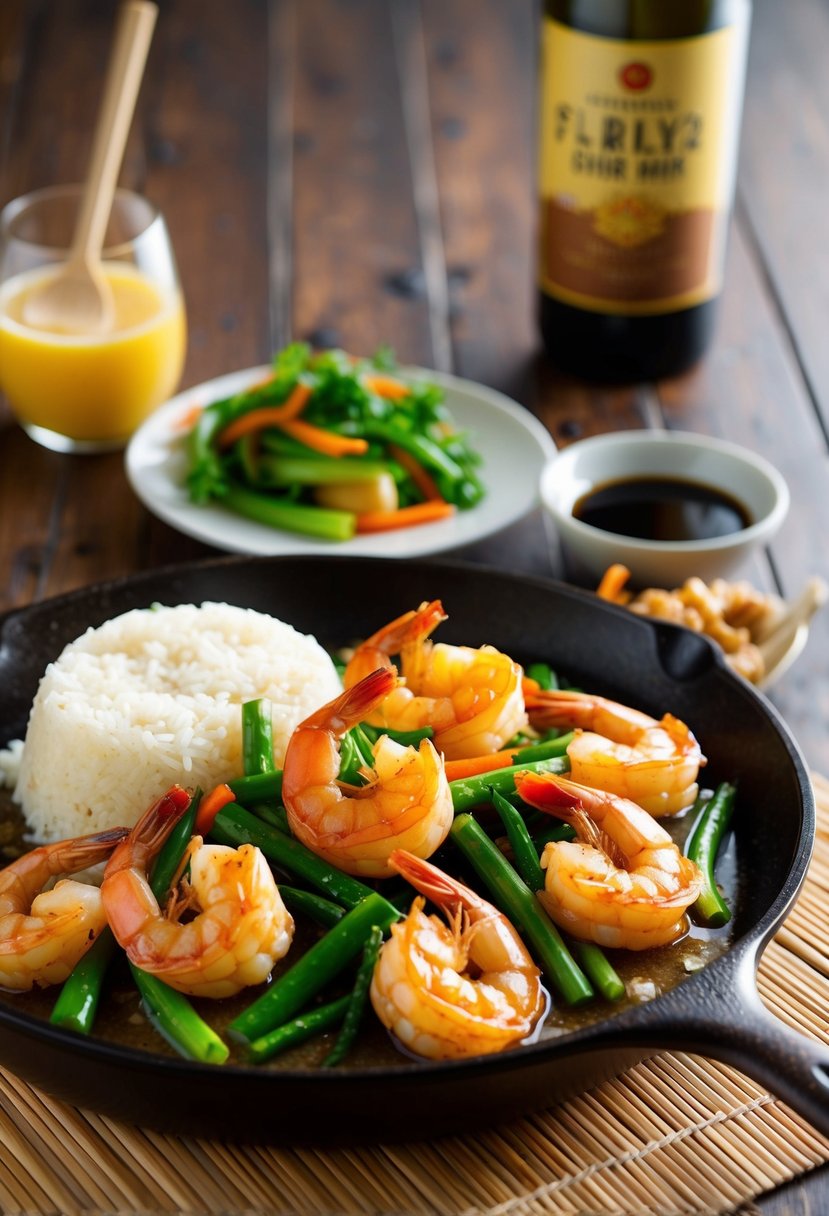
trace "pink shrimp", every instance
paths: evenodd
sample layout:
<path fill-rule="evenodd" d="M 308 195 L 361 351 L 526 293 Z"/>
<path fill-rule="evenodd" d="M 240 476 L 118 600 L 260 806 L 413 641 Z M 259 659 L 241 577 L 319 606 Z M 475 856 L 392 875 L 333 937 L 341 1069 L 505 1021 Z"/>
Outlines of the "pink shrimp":
<path fill-rule="evenodd" d="M 604 791 L 593 789 L 550 773 L 516 773 L 516 788 L 524 801 L 575 826 L 578 841 L 548 843 L 541 864 L 546 870 L 544 891 L 538 894 L 553 919 L 576 937 L 605 946 L 638 950 L 669 944 L 685 934 L 689 925 L 685 912 L 698 896 L 702 877 L 696 864 L 682 854 L 666 830 L 636 803 Z"/>
<path fill-rule="evenodd" d="M 282 795 L 292 832 L 309 848 L 348 873 L 382 878 L 393 872 L 388 859 L 395 849 L 402 846 L 422 857 L 429 857 L 445 839 L 453 819 L 452 799 L 441 758 L 430 741 L 424 738 L 419 748 L 404 747 L 382 734 L 373 746 L 373 768 L 365 770 L 370 782 L 364 786 L 347 786 L 339 781 L 340 739 L 351 727 L 364 720 L 396 685 L 395 671 L 384 666 L 366 677 L 301 723 L 290 738 L 284 761 Z"/>

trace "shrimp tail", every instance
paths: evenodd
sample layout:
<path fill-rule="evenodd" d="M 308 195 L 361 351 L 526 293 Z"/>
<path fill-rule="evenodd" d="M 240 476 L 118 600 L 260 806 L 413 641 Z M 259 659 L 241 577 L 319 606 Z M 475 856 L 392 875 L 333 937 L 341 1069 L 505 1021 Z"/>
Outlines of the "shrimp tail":
<path fill-rule="evenodd" d="M 173 785 L 169 790 L 151 805 L 125 839 L 118 844 L 109 861 L 105 877 L 109 877 L 120 870 L 137 866 L 145 867 L 156 854 L 190 805 L 190 796 L 181 786 Z"/>
<path fill-rule="evenodd" d="M 421 603 L 418 609 L 408 611 L 386 626 L 367 642 L 368 647 L 373 643 L 388 656 L 398 654 L 406 647 L 428 638 L 441 622 L 448 619 L 440 600 Z"/>
<path fill-rule="evenodd" d="M 113 828 L 105 831 L 62 842 L 53 846 L 47 846 L 50 851 L 49 865 L 52 873 L 74 873 L 95 865 L 108 858 L 113 851 L 129 834 L 129 828 Z"/>
<path fill-rule="evenodd" d="M 612 837 L 600 828 L 584 806 L 583 793 L 576 784 L 551 773 L 528 773 L 516 774 L 516 788 L 523 799 L 538 809 L 554 815 L 574 828 L 579 841 L 600 851 L 617 867 L 623 867 L 625 863 L 624 854 Z"/>
<path fill-rule="evenodd" d="M 374 707 L 382 701 L 395 686 L 397 681 L 396 669 L 392 666 L 378 668 L 349 688 L 336 699 L 320 708 L 301 723 L 300 729 L 304 728 L 330 730 L 338 735 L 362 720 Z"/>
<path fill-rule="evenodd" d="M 461 884 L 428 862 L 403 849 L 396 849 L 390 854 L 389 864 L 421 894 L 439 906 L 456 905 L 461 898 L 461 892 L 466 890 Z"/>
<path fill-rule="evenodd" d="M 345 671 L 344 680 L 346 688 L 352 687 L 375 667 L 392 668 L 391 657 L 415 646 L 428 637 L 447 616 L 439 600 L 422 603 L 418 609 L 408 611 L 381 628 L 357 648 Z"/>

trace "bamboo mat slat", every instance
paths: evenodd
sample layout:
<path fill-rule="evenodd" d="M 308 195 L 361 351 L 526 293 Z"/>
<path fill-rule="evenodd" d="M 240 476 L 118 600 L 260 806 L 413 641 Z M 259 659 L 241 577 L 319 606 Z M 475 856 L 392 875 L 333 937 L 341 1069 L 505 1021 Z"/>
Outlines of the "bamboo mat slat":
<path fill-rule="evenodd" d="M 431 1216 L 568 1216 L 719 1216 L 829 1160 L 829 1141 L 761 1087 L 728 1066 L 679 1053 L 665 1053 L 582 1095 L 493 1131 L 413 1145 L 387 1145 L 351 1150 L 322 1150 L 236 1145 L 164 1135 L 60 1104 L 0 1069 L 0 1215 L 5 1216 L 101 1216 L 185 1213 L 189 1216 L 226 1216 L 259 1213 L 305 1216 Z M 777 1016 L 798 1030 L 829 1043 L 829 936 L 824 911 L 829 893 L 829 779 L 814 776 L 819 821 L 815 856 L 800 900 L 763 957 L 758 984 L 763 999 Z"/>

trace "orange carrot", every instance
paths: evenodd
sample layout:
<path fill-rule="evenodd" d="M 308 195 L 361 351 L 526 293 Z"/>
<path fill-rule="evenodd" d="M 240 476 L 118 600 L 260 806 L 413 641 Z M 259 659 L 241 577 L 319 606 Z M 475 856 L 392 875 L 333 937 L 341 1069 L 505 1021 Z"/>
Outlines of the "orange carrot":
<path fill-rule="evenodd" d="M 425 500 L 430 501 L 442 500 L 442 495 L 436 483 L 429 472 L 422 466 L 412 454 L 395 444 L 389 444 L 389 452 L 407 473 L 423 496 Z"/>
<path fill-rule="evenodd" d="M 281 421 L 277 424 L 285 433 L 319 453 L 334 457 L 349 455 L 362 455 L 368 448 L 368 443 L 365 439 L 345 436 L 329 431 L 299 419 L 293 419 L 286 421 Z"/>
<path fill-rule="evenodd" d="M 438 501 L 431 501 L 420 503 L 390 511 L 374 511 L 357 514 L 357 533 L 371 533 L 409 527 L 444 519 L 454 514 L 456 508 L 442 499 Z"/>
<path fill-rule="evenodd" d="M 204 836 L 210 831 L 217 815 L 224 806 L 236 800 L 236 796 L 227 784 L 220 784 L 201 799 L 195 821 L 195 830 L 197 834 Z"/>
<path fill-rule="evenodd" d="M 447 779 L 451 781 L 472 777 L 491 771 L 510 766 L 516 762 L 515 758 L 519 753 L 520 749 L 509 749 L 482 756 L 464 759 L 450 760 L 444 762 Z"/>
<path fill-rule="evenodd" d="M 280 425 L 284 422 L 296 418 L 303 411 L 313 391 L 307 385 L 299 383 L 295 386 L 284 402 L 277 406 L 263 407 L 252 410 L 231 422 L 219 433 L 218 443 L 221 448 L 226 448 L 244 435 L 266 427 Z"/>
<path fill-rule="evenodd" d="M 194 427 L 203 410 L 203 406 L 196 404 L 191 404 L 176 421 L 174 424 L 176 430 L 189 431 Z"/>
<path fill-rule="evenodd" d="M 394 401 L 401 400 L 410 394 L 410 388 L 395 378 L 387 375 L 377 374 L 363 377 L 363 384 L 368 390 L 383 398 Z"/>
<path fill-rule="evenodd" d="M 630 575 L 629 569 L 621 563 L 614 563 L 604 572 L 596 593 L 598 597 L 615 603 L 624 604 L 630 597 L 622 591 Z"/>

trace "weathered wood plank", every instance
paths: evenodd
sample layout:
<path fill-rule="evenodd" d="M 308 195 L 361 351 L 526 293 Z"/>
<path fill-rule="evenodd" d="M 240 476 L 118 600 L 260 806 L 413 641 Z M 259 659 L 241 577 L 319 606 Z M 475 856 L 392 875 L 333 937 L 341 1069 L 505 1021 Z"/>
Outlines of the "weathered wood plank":
<path fill-rule="evenodd" d="M 400 360 L 431 365 L 434 352 L 425 295 L 421 242 L 413 196 L 413 178 L 419 167 L 410 163 L 389 5 L 383 0 L 353 0 L 346 6 L 333 0 L 298 5 L 295 109 L 294 212 L 294 335 L 324 345 L 340 345 L 359 353 L 370 352 L 385 341 L 395 345 Z"/>
<path fill-rule="evenodd" d="M 739 193 L 765 267 L 783 310 L 787 330 L 822 419 L 824 433 L 829 435 L 829 345 L 826 341 L 825 317 L 829 314 L 829 261 L 825 256 L 826 201 L 829 172 L 829 80 L 826 69 L 829 40 L 829 8 L 820 0 L 789 0 L 784 6 L 772 0 L 755 0 L 739 177 Z"/>
<path fill-rule="evenodd" d="M 770 548 L 771 566 L 760 559 L 744 572 L 755 584 L 773 591 L 776 583 L 785 596 L 795 596 L 810 575 L 819 574 L 829 582 L 829 554 L 820 542 L 820 520 L 829 520 L 829 465 L 816 418 L 798 366 L 750 244 L 739 223 L 733 226 L 719 330 L 713 350 L 689 376 L 659 386 L 667 423 L 674 429 L 688 429 L 730 439 L 770 459 L 786 478 L 791 492 L 791 509 L 779 535 Z M 809 762 L 819 768 L 829 762 L 825 726 L 829 710 L 829 613 L 815 618 L 805 657 L 776 686 L 771 694 L 807 755 Z"/>

